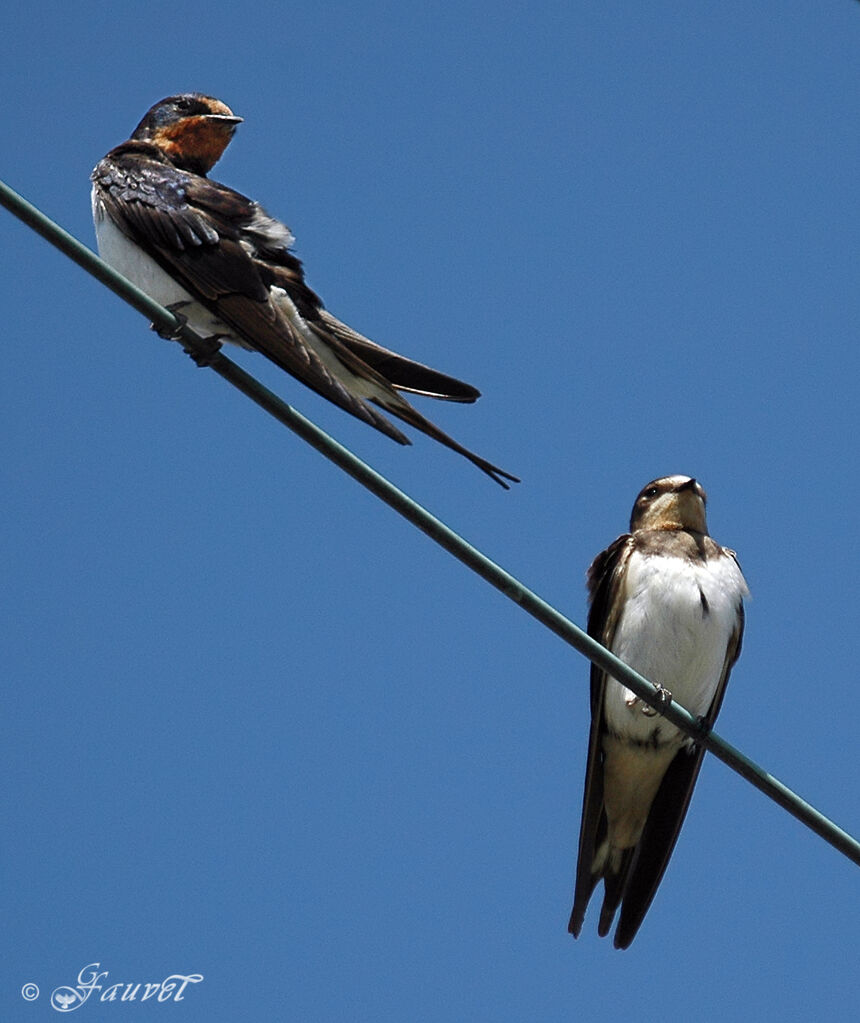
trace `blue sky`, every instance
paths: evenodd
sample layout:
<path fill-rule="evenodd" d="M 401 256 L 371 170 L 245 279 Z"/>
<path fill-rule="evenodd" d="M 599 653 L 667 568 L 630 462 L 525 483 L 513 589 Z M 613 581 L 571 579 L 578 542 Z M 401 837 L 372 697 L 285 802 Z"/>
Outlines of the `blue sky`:
<path fill-rule="evenodd" d="M 3 686 L 2 1019 L 50 1020 L 49 993 L 97 961 L 108 985 L 202 973 L 180 1003 L 84 1004 L 80 1020 L 599 1020 L 635 1013 L 639 1019 L 854 1018 L 859 905 L 857 868 L 714 760 L 707 759 L 670 869 L 633 947 L 622 954 L 597 937 L 594 910 L 576 943 L 567 934 L 588 726 L 588 663 L 223 383 L 147 330 L 146 321 L 4 212 L 0 280 L 6 342 L 0 386 Z M 860 5 L 849 0 L 524 4 L 165 4 L 94 10 L 72 5 L 17 6 L 3 14 L 4 180 L 90 245 L 89 171 L 161 96 L 190 89 L 213 93 L 246 119 L 213 176 L 257 199 L 293 228 L 310 283 L 334 313 L 380 342 L 475 383 L 485 395 L 475 407 L 421 405 L 446 431 L 524 479 L 507 494 L 462 459 L 421 437 L 403 449 L 323 401 L 253 353 L 238 353 L 241 364 L 574 620 L 585 623 L 584 572 L 592 557 L 624 530 L 636 491 L 655 475 L 695 474 L 708 490 L 711 534 L 737 550 L 752 591 L 746 636 L 717 730 L 848 830 L 860 832 L 855 728 L 857 573 L 858 102 Z"/>

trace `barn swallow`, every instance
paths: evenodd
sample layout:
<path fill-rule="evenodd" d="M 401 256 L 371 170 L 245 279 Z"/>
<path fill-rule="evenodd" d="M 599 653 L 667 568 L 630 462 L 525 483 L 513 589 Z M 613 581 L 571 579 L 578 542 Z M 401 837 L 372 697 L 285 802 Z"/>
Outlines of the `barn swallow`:
<path fill-rule="evenodd" d="M 629 534 L 622 535 L 592 562 L 587 577 L 590 607 L 588 633 L 710 727 L 717 717 L 731 669 L 740 654 L 744 622 L 743 599 L 750 594 L 733 550 L 718 545 L 707 533 L 704 490 L 694 478 L 675 475 L 651 481 L 639 494 L 633 507 Z M 621 910 L 613 942 L 617 949 L 630 946 L 659 886 L 683 823 L 705 751 L 617 681 L 593 664 L 591 668 L 591 723 L 574 898 L 568 931 L 578 938 L 592 892 L 602 877 L 605 891 L 597 929 L 600 936 L 607 935 L 620 904 Z"/>
<path fill-rule="evenodd" d="M 505 488 L 520 480 L 460 445 L 423 416 L 398 392 L 403 391 L 449 401 L 472 403 L 481 395 L 474 387 L 379 346 L 328 313 L 317 295 L 306 285 L 301 261 L 290 251 L 294 240 L 288 227 L 268 215 L 258 203 L 207 177 L 243 120 L 218 99 L 195 93 L 171 96 L 152 106 L 128 140 L 110 151 L 93 170 L 93 212 L 99 252 L 108 263 L 201 334 L 257 351 L 318 393 L 400 443 L 409 444 L 409 439 L 373 406 L 381 408 L 467 458 Z"/>

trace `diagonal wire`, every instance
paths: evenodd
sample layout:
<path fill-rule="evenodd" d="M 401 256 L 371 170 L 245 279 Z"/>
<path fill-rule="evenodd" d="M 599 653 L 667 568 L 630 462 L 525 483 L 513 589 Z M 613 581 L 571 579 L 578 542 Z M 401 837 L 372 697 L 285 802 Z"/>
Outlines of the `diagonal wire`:
<path fill-rule="evenodd" d="M 219 349 L 218 345 L 200 336 L 104 262 L 89 249 L 0 180 L 0 203 L 34 230 L 166 332 L 173 332 L 196 363 L 210 367 L 272 416 L 295 433 L 542 624 L 637 695 L 676 726 L 856 864 L 860 865 L 860 843 L 796 794 L 678 704 L 670 701 L 648 681 L 450 528 L 230 360 Z"/>

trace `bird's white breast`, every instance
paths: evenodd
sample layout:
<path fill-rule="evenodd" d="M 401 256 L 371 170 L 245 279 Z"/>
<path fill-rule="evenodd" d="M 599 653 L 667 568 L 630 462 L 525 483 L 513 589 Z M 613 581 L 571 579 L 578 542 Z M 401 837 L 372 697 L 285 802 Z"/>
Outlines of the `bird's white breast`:
<path fill-rule="evenodd" d="M 98 248 L 101 258 L 157 302 L 168 308 L 178 303 L 188 303 L 177 311 L 188 319 L 189 326 L 203 336 L 219 334 L 230 340 L 238 340 L 230 337 L 230 329 L 211 312 L 193 298 L 188 292 L 137 245 L 127 238 L 108 215 L 94 186 L 92 193 L 93 217 Z"/>
<path fill-rule="evenodd" d="M 737 624 L 741 601 L 749 592 L 734 558 L 726 556 L 693 562 L 684 558 L 642 554 L 634 550 L 628 561 L 622 597 L 625 601 L 612 644 L 612 651 L 645 677 L 669 690 L 675 700 L 696 716 L 708 711 L 722 674 L 728 644 Z M 610 678 L 606 686 L 605 707 L 606 720 L 611 731 L 647 742 L 658 728 L 660 741 L 681 739 L 676 729 L 660 718 L 644 715 L 642 703 L 626 688 Z"/>

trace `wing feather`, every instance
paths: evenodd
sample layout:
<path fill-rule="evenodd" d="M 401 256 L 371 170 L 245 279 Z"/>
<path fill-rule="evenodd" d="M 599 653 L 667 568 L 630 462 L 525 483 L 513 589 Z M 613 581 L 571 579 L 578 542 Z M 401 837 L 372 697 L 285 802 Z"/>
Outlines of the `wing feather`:
<path fill-rule="evenodd" d="M 602 739 L 604 730 L 603 701 L 607 674 L 592 663 L 590 678 L 591 700 L 591 722 L 585 780 L 575 888 L 574 902 L 568 929 L 576 937 L 580 933 L 588 903 L 601 875 L 601 871 L 592 869 L 599 849 L 606 837 L 607 823 L 604 808 Z M 628 559 L 633 549 L 633 537 L 626 533 L 595 558 L 588 571 L 587 580 L 590 604 L 587 628 L 588 634 L 607 648 L 611 648 L 622 602 L 619 598 Z"/>

